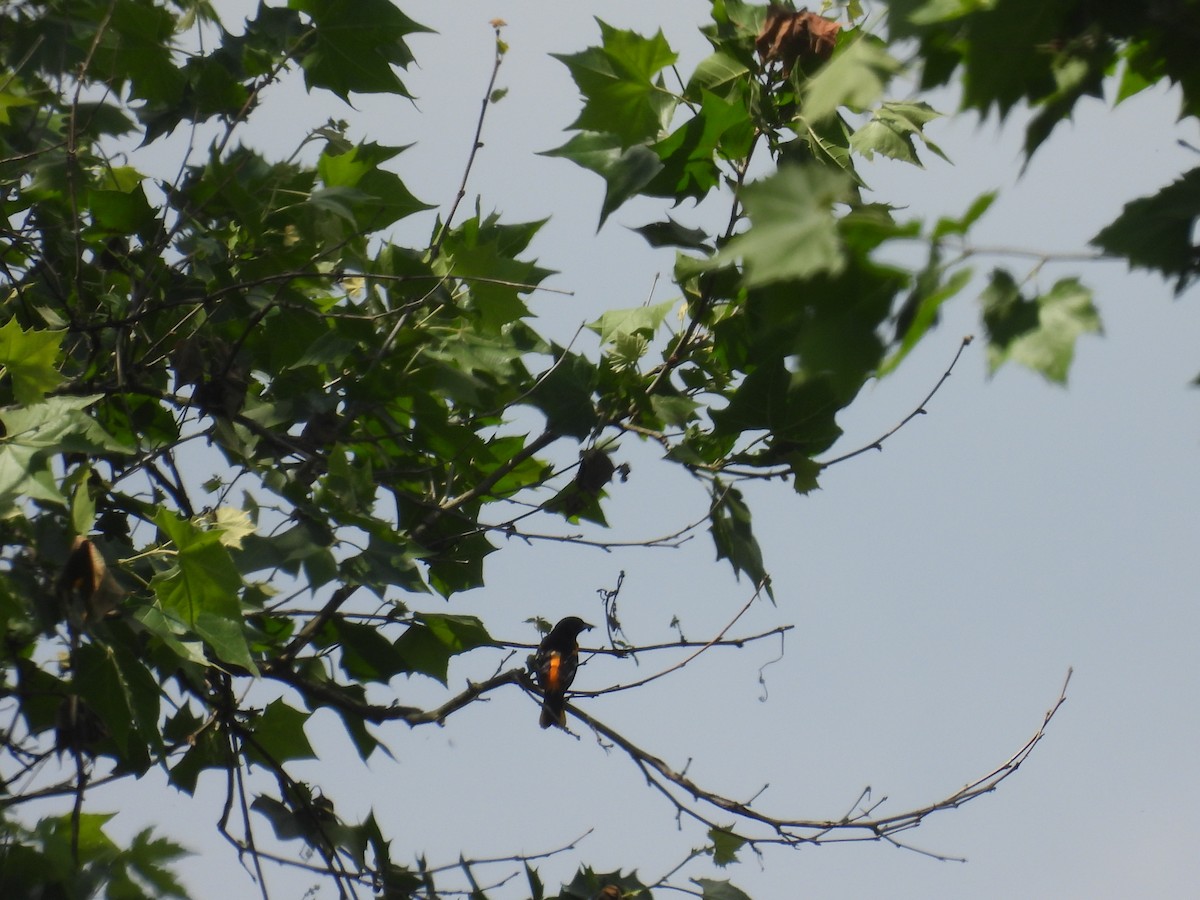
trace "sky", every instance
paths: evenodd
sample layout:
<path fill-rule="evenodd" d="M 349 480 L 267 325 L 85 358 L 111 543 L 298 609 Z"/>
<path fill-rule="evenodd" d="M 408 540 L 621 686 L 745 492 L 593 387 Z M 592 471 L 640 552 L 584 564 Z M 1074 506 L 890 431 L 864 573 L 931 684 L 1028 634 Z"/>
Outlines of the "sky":
<path fill-rule="evenodd" d="M 1094 898 L 1187 895 L 1200 881 L 1200 783 L 1194 770 L 1200 734 L 1196 527 L 1200 502 L 1198 392 L 1188 384 L 1200 371 L 1200 311 L 1158 279 L 1111 263 L 1045 264 L 1032 280 L 1043 288 L 1072 273 L 1094 288 L 1106 334 L 1081 339 L 1067 389 L 1009 365 L 989 378 L 982 341 L 975 342 L 921 415 L 883 446 L 825 472 L 819 492 L 801 497 L 779 482 L 747 490 L 777 602 L 757 601 L 730 633 L 748 635 L 791 624 L 787 637 L 712 652 L 652 686 L 585 701 L 588 711 L 705 786 L 785 817 L 838 818 L 869 784 L 884 813 L 930 804 L 1002 763 L 1034 733 L 1073 666 L 1067 700 L 1029 761 L 995 793 L 934 817 L 903 840 L 955 863 L 877 843 L 767 850 L 724 870 L 694 861 L 678 877 L 728 878 L 755 898 Z M 417 197 L 446 209 L 459 183 L 492 61 L 492 18 L 502 18 L 508 50 L 498 82 L 509 93 L 490 109 L 467 197 L 512 222 L 552 217 L 531 249 L 569 296 L 541 295 L 533 301 L 542 330 L 563 340 L 605 310 L 670 299 L 671 252 L 651 250 L 631 229 L 662 214 L 648 201 L 629 204 L 596 233 L 603 182 L 565 160 L 536 155 L 562 143 L 580 105 L 566 68 L 547 54 L 575 52 L 598 40 L 594 11 L 614 26 L 650 33 L 662 27 L 686 74 L 703 55 L 706 3 L 671 0 L 585 4 L 535 0 L 449 3 L 411 0 L 401 8 L 439 33 L 412 39 L 419 66 L 403 77 L 416 103 L 355 97 L 355 111 L 306 97 L 297 80 L 278 86 L 241 138 L 280 157 L 330 115 L 349 120 L 352 137 L 412 146 L 395 163 Z M 570 878 L 577 865 L 638 870 L 650 882 L 680 863 L 705 837 L 650 789 L 629 759 L 592 738 L 537 729 L 537 705 L 515 688 L 453 716 L 442 728 L 380 730 L 395 757 L 357 765 L 332 716 L 315 715 L 307 731 L 321 758 L 297 766 L 298 777 L 334 785 L 339 811 L 353 819 L 375 809 L 399 862 L 424 854 L 433 863 L 554 850 L 588 833 L 573 849 L 537 863 L 548 886 Z M 1086 100 L 1020 174 L 1020 115 L 1003 127 L 966 115 L 928 128 L 954 165 L 927 154 L 924 171 L 885 161 L 861 166 L 877 197 L 921 218 L 960 213 L 978 193 L 998 188 L 1001 196 L 972 237 L 977 246 L 1044 253 L 1075 253 L 1132 198 L 1153 192 L 1196 163 L 1194 122 L 1177 124 L 1178 98 L 1158 90 L 1118 106 Z M 690 640 L 715 635 L 751 597 L 701 533 L 681 548 L 609 553 L 562 545 L 508 546 L 488 560 L 488 586 L 427 608 L 480 615 L 496 638 L 536 641 L 529 616 L 600 618 L 597 592 L 625 576 L 618 603 L 627 635 L 635 644 L 671 641 L 676 617 Z M 161 821 L 200 854 L 180 867 L 196 897 L 250 896 L 253 888 L 231 850 L 212 835 L 222 787 L 202 778 L 210 799 L 191 800 L 150 775 L 137 785 L 94 791 L 93 809 L 122 809 L 112 827 L 118 835 Z M 941 325 L 892 377 L 870 385 L 840 420 L 846 436 L 830 456 L 871 442 L 914 409 L 948 366 L 964 335 L 978 332 L 978 280 L 946 309 Z M 657 462 L 653 448 L 624 440 L 618 459 L 632 465 L 629 481 L 611 490 L 614 538 L 656 537 L 702 516 L 708 502 L 701 485 Z M 589 690 L 642 676 L 679 659 L 665 654 L 624 661 L 594 658 L 580 672 L 575 687 Z M 442 688 L 421 678 L 392 684 L 401 703 L 437 703 Z M 299 872 L 270 874 L 273 896 L 298 896 L 316 880 Z M 501 656 L 451 667 L 451 688 L 495 670 Z M 977 272 L 1004 263 L 1023 279 L 1035 258 L 980 256 Z M 217 4 L 232 29 L 255 4 L 226 0 Z M 397 236 L 418 243 L 432 227 L 431 213 Z M 522 878 L 489 893 L 492 897 L 527 897 Z M 683 207 L 674 214 L 688 221 L 708 214 Z M 480 871 L 502 879 L 511 865 Z"/>

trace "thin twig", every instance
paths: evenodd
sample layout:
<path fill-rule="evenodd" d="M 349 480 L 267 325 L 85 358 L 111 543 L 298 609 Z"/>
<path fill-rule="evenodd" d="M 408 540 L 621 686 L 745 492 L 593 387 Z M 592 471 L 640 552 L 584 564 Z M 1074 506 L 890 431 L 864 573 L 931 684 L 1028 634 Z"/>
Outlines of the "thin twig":
<path fill-rule="evenodd" d="M 695 651 L 679 662 L 658 672 L 636 681 L 623 684 L 619 684 L 595 691 L 579 691 L 571 692 L 576 696 L 592 697 L 632 689 L 662 678 L 685 667 L 706 651 L 720 644 L 725 635 L 760 597 L 765 584 L 760 582 L 750 598 L 724 627 L 709 641 L 702 643 Z"/>
<path fill-rule="evenodd" d="M 492 70 L 482 102 L 471 147 L 458 191 L 442 225 L 434 239 L 430 248 L 430 259 L 437 259 L 440 249 L 448 233 L 457 210 L 465 196 L 468 181 L 478 151 L 483 145 L 481 138 L 483 127 L 494 90 L 498 74 L 505 52 L 505 47 L 500 37 L 500 28 L 499 19 L 492 24 L 495 32 L 495 50 Z"/>
<path fill-rule="evenodd" d="M 678 797 L 668 785 L 681 790 L 704 805 L 766 828 L 768 835 L 745 838 L 751 844 L 781 844 L 793 846 L 808 843 L 884 840 L 898 847 L 940 859 L 953 859 L 897 841 L 893 835 L 917 826 L 934 813 L 956 808 L 997 788 L 999 784 L 1016 772 L 1044 737 L 1048 726 L 1065 701 L 1071 674 L 1070 669 L 1056 700 L 1045 714 L 1039 727 L 1025 743 L 1001 765 L 949 795 L 925 806 L 886 816 L 876 816 L 875 812 L 886 797 L 864 810 L 856 811 L 859 800 L 848 814 L 836 820 L 816 820 L 775 817 L 758 811 L 748 802 L 740 801 L 703 789 L 683 772 L 671 768 L 661 759 L 647 752 L 613 729 L 569 703 L 566 708 L 568 712 L 625 752 L 644 774 L 649 785 L 661 793 L 675 806 L 678 815 L 689 817 L 713 828 L 716 821 Z M 864 791 L 860 800 L 869 793 Z"/>
<path fill-rule="evenodd" d="M 947 368 L 929 392 L 922 400 L 915 409 L 906 416 L 898 423 L 874 441 L 848 453 L 820 463 L 821 468 L 824 469 L 860 455 L 870 450 L 882 450 L 882 444 L 917 416 L 926 414 L 925 407 L 951 375 L 954 368 L 967 346 L 973 342 L 973 336 L 967 335 L 962 340 L 955 355 Z"/>

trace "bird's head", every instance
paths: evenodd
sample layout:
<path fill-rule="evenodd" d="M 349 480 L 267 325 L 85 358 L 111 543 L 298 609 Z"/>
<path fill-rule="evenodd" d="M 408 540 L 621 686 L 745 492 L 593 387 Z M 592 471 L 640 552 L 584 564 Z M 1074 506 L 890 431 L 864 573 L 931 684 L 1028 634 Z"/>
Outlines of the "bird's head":
<path fill-rule="evenodd" d="M 595 627 L 576 616 L 569 616 L 559 621 L 554 627 L 551 633 L 553 635 L 560 635 L 564 637 L 576 637 L 585 630 L 590 630 Z"/>

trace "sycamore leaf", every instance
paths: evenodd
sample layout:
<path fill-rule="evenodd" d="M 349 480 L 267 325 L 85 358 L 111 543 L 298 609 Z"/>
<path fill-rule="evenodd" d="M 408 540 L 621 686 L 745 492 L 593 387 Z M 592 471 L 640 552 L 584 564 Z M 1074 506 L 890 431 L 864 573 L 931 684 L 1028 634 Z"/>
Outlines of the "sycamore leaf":
<path fill-rule="evenodd" d="M 186 855 L 188 850 L 168 839 L 152 837 L 152 829 L 146 828 L 132 838 L 121 862 L 136 876 L 137 881 L 153 888 L 153 895 L 160 898 L 173 897 L 188 897 L 187 891 L 172 872 L 163 865 Z M 109 896 L 117 896 L 116 892 L 110 888 Z M 127 883 L 132 889 L 135 883 L 131 880 Z M 130 896 L 140 896 L 131 892 Z"/>
<path fill-rule="evenodd" d="M 252 723 L 254 740 L 247 745 L 250 753 L 271 765 L 297 759 L 315 759 L 316 755 L 304 732 L 304 726 L 311 714 L 290 707 L 281 699 L 275 699 Z"/>
<path fill-rule="evenodd" d="M 873 118 L 854 133 L 850 142 L 851 147 L 870 160 L 876 153 L 922 167 L 913 139 L 919 140 L 933 152 L 944 159 L 945 155 L 940 148 L 926 137 L 923 130 L 925 124 L 941 115 L 924 102 L 886 102 L 875 112 Z"/>
<path fill-rule="evenodd" d="M 728 559 L 737 576 L 744 572 L 757 585 L 764 585 L 769 596 L 773 595 L 759 545 L 752 532 L 750 510 L 739 490 L 714 479 L 712 490 L 713 505 L 710 517 L 710 530 L 717 553 L 717 559 Z"/>
<path fill-rule="evenodd" d="M 552 349 L 556 359 L 551 368 L 541 376 L 528 397 L 528 402 L 544 414 L 549 427 L 559 433 L 583 439 L 597 427 L 598 418 L 593 399 L 597 377 L 596 365 L 584 357 L 554 345 Z"/>
<path fill-rule="evenodd" d="M 959 293 L 971 279 L 973 272 L 967 267 L 956 271 L 943 282 L 933 277 L 931 285 L 927 286 L 922 278 L 918 277 L 918 284 L 906 302 L 906 307 L 911 310 L 911 316 L 906 327 L 900 335 L 900 345 L 881 367 L 878 373 L 880 378 L 892 372 L 936 322 L 940 307 L 948 300 Z"/>
<path fill-rule="evenodd" d="M 13 507 L 17 499 L 30 498 L 66 505 L 67 501 L 60 489 L 51 467 L 51 461 L 58 453 L 78 453 L 94 455 L 131 452 L 129 448 L 116 440 L 83 410 L 96 402 L 96 396 L 68 397 L 59 396 L 25 407 L 0 411 L 3 435 L 0 439 L 0 509 Z"/>
<path fill-rule="evenodd" d="M 427 675 L 446 685 L 450 658 L 480 646 L 491 646 L 493 640 L 477 617 L 439 614 L 417 614 L 413 623 L 394 644 L 394 649 L 402 664 L 402 671 Z"/>
<path fill-rule="evenodd" d="M 714 864 L 722 868 L 738 861 L 737 852 L 747 843 L 746 839 L 731 831 L 720 828 L 711 828 L 708 833 L 708 837 L 712 844 L 710 851 Z"/>
<path fill-rule="evenodd" d="M 794 124 L 799 138 L 793 145 L 797 148 L 804 147 L 808 154 L 797 154 L 790 144 L 784 151 L 783 159 L 800 155 L 806 161 L 810 158 L 824 165 L 832 164 L 850 176 L 859 187 L 866 186 L 855 170 L 850 149 L 852 133 L 844 117 L 838 114 L 812 123 L 802 116 L 797 116 Z"/>
<path fill-rule="evenodd" d="M 1194 168 L 1153 196 L 1140 198 L 1126 204 L 1120 216 L 1095 236 L 1090 242 L 1107 253 L 1125 257 L 1131 266 L 1157 270 L 1168 276 L 1176 276 L 1176 293 L 1182 292 L 1200 272 L 1197 262 L 1197 249 L 1193 235 L 1195 223 L 1200 214 L 1200 168 Z"/>
<path fill-rule="evenodd" d="M 746 432 L 766 431 L 778 446 L 790 452 L 803 452 L 811 455 L 825 450 L 841 435 L 833 417 L 840 407 L 828 377 L 814 377 L 802 372 L 790 372 L 781 357 L 775 357 L 764 361 L 741 382 L 724 409 L 712 411 L 710 415 L 719 433 L 739 435 Z"/>
<path fill-rule="evenodd" d="M 6 374 L 12 378 L 14 396 L 19 404 L 26 405 L 37 403 L 51 390 L 58 386 L 63 380 L 56 366 L 64 331 L 23 330 L 14 317 L 0 327 L 0 377 Z"/>
<path fill-rule="evenodd" d="M 655 222 L 633 229 L 644 237 L 652 247 L 673 246 L 712 252 L 712 247 L 708 233 L 701 229 L 686 227 L 668 216 L 666 222 Z"/>
<path fill-rule="evenodd" d="M 255 533 L 256 529 L 247 512 L 229 507 L 218 507 L 214 514 L 214 526 L 220 535 L 220 543 L 224 546 L 236 549 L 241 549 L 243 537 Z"/>
<path fill-rule="evenodd" d="M 677 203 L 686 198 L 701 200 L 721 182 L 722 175 L 717 163 L 720 158 L 743 158 L 753 143 L 754 131 L 748 111 L 742 101 L 729 102 L 710 92 L 704 92 L 700 107 L 692 118 L 652 148 L 662 161 L 663 167 L 646 188 L 645 193 L 673 199 Z"/>
<path fill-rule="evenodd" d="M 946 217 L 939 218 L 933 230 L 931 237 L 935 241 L 950 235 L 965 235 L 970 227 L 984 215 L 996 199 L 997 194 L 993 191 L 982 194 L 974 200 L 963 215 L 957 219 Z"/>
<path fill-rule="evenodd" d="M 842 106 L 858 111 L 867 109 L 877 101 L 882 94 L 889 79 L 901 69 L 901 64 L 887 52 L 879 39 L 864 35 L 848 43 L 806 83 L 802 112 L 807 121 L 818 121 L 833 114 Z"/>
<path fill-rule="evenodd" d="M 602 45 L 574 54 L 553 55 L 567 66 L 584 99 L 583 110 L 570 128 L 581 131 L 607 133 L 617 136 L 622 148 L 656 139 L 670 120 L 677 101 L 656 78 L 661 71 L 677 60 L 661 31 L 649 39 L 630 31 L 616 29 L 597 18 L 602 33 Z"/>
<path fill-rule="evenodd" d="M 746 286 L 753 287 L 783 280 L 802 279 L 822 272 L 837 273 L 845 266 L 836 220 L 831 214 L 832 205 L 848 198 L 851 182 L 844 174 L 817 167 L 787 166 L 771 176 L 747 187 L 743 195 L 745 207 L 752 223 L 751 228 L 733 239 L 713 261 L 714 266 L 740 258 L 746 266 Z"/>
<path fill-rule="evenodd" d="M 257 672 L 246 640 L 239 597 L 243 581 L 222 541 L 223 533 L 218 530 L 205 531 L 166 509 L 160 509 L 153 521 L 174 546 L 174 566 L 154 576 L 150 583 L 166 612 L 176 617 L 206 642 L 221 659 Z"/>
<path fill-rule="evenodd" d="M 313 37 L 302 45 L 305 49 L 300 61 L 308 88 L 324 87 L 346 100 L 350 93 L 393 93 L 405 97 L 411 96 L 393 70 L 394 66 L 406 67 L 413 62 L 413 55 L 404 40 L 413 34 L 430 31 L 405 15 L 390 0 L 356 0 L 352 4 L 334 0 L 290 0 L 288 8 L 308 14 L 314 27 Z"/>
<path fill-rule="evenodd" d="M 433 207 L 418 200 L 407 188 L 399 176 L 379 166 L 401 152 L 407 147 L 363 143 L 346 152 L 336 152 L 332 143 L 319 159 L 317 169 L 326 188 L 313 192 L 308 201 L 316 207 L 333 212 L 367 230 L 379 230 L 404 217 Z"/>
<path fill-rule="evenodd" d="M 652 338 L 667 316 L 675 306 L 677 301 L 672 300 L 649 306 L 643 306 L 626 309 L 611 310 L 601 315 L 599 319 L 587 325 L 589 329 L 597 333 L 602 343 L 608 343 L 623 335 L 639 334 L 648 339 Z"/>
<path fill-rule="evenodd" d="M 702 878 L 696 878 L 691 880 L 700 887 L 702 900 L 750 900 L 749 896 L 726 880 L 717 880 Z"/>
<path fill-rule="evenodd" d="M 650 896 L 648 889 L 637 876 L 636 870 L 626 875 L 619 870 L 611 872 L 596 872 L 585 865 L 578 870 L 569 885 L 564 885 L 562 890 L 558 895 L 559 900 L 606 900 L 613 896 L 626 900 L 647 900 Z"/>
<path fill-rule="evenodd" d="M 685 96 L 695 102 L 701 99 L 703 92 L 710 92 L 726 98 L 740 94 L 749 76 L 750 69 L 742 60 L 725 50 L 718 50 L 698 64 L 691 76 L 685 90 Z"/>
<path fill-rule="evenodd" d="M 4 91 L 0 91 L 0 125 L 9 125 L 11 121 L 10 110 L 12 109 L 34 104 L 38 101 L 31 97 L 17 95 Z"/>
<path fill-rule="evenodd" d="M 553 150 L 543 151 L 541 155 L 566 158 L 602 177 L 606 182 L 605 195 L 601 208 L 598 228 L 602 227 L 608 216 L 629 199 L 643 190 L 665 166 L 656 152 L 641 144 L 625 147 L 617 135 L 605 133 L 585 132 L 574 136 L 565 144 Z"/>
<path fill-rule="evenodd" d="M 529 314 L 520 296 L 529 293 L 554 272 L 518 258 L 545 222 L 541 220 L 515 224 L 500 224 L 498 215 L 493 213 L 485 217 L 473 216 L 446 234 L 434 270 L 466 279 L 470 288 L 471 306 L 488 331 L 496 331 Z"/>
<path fill-rule="evenodd" d="M 1099 332 L 1101 328 L 1099 316 L 1093 304 L 1091 291 L 1073 278 L 1059 280 L 1046 294 L 1032 298 L 1023 297 L 1009 274 L 997 269 L 982 297 L 984 321 L 988 336 L 989 367 L 993 373 L 1008 360 L 1016 361 L 1036 371 L 1052 382 L 1065 384 L 1073 356 L 1076 339 L 1082 334 Z"/>

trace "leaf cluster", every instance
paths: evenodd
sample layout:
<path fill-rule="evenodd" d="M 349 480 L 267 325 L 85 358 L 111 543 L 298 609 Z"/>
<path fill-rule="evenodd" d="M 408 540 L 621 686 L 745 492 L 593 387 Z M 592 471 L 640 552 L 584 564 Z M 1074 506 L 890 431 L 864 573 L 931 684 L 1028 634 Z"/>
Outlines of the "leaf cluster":
<path fill-rule="evenodd" d="M 511 223 L 478 205 L 460 220 L 456 204 L 412 247 L 393 240 L 394 226 L 436 208 L 406 183 L 404 153 L 329 120 L 287 156 L 240 142 L 239 131 L 288 76 L 344 99 L 369 92 L 408 97 L 401 72 L 415 60 L 408 41 L 425 29 L 387 0 L 300 0 L 258 8 L 235 35 L 206 1 L 78 0 L 68 3 L 0 4 L 0 652 L 0 703 L 12 724 L 0 738 L 0 821 L 5 885 L 49 885 L 62 896 L 182 896 L 168 866 L 180 848 L 146 833 L 117 848 L 102 830 L 107 816 L 84 810 L 89 786 L 161 769 L 175 788 L 193 794 L 207 771 L 226 776 L 221 834 L 261 867 L 254 820 L 345 889 L 362 884 L 386 897 L 435 896 L 433 868 L 398 863 L 374 816 L 347 822 L 321 788 L 295 779 L 290 764 L 314 755 L 304 728 L 318 709 L 334 711 L 363 760 L 386 750 L 372 725 L 440 723 L 491 690 L 530 686 L 521 669 L 505 670 L 430 709 L 377 699 L 423 676 L 445 687 L 454 658 L 501 647 L 480 618 L 429 609 L 429 601 L 485 585 L 485 558 L 511 540 L 604 541 L 606 514 L 629 472 L 620 441 L 645 440 L 700 484 L 715 555 L 769 594 L 771 586 L 742 481 L 785 479 L 800 493 L 815 489 L 845 410 L 869 380 L 893 372 L 971 275 L 947 251 L 989 207 L 987 195 L 957 218 L 924 225 L 871 200 L 856 162 L 877 154 L 919 166 L 936 112 L 922 101 L 889 99 L 891 81 L 906 69 L 879 36 L 787 7 L 714 1 L 707 56 L 685 78 L 663 33 L 647 37 L 600 22 L 598 45 L 558 57 L 581 92 L 581 110 L 564 145 L 547 153 L 599 174 L 606 186 L 599 224 L 639 197 L 663 210 L 637 229 L 652 247 L 674 250 L 674 300 L 610 309 L 588 327 L 594 349 L 564 346 L 536 330 L 531 299 L 554 273 L 528 254 L 545 221 Z M 1086 290 L 1070 280 L 1033 299 L 1000 273 L 984 295 L 993 367 L 1011 357 L 1061 381 L 1077 334 L 1098 327 Z M 974 41 L 1015 40 L 974 4 L 893 4 L 893 37 L 921 42 L 929 85 L 967 65 L 970 105 L 1008 107 L 1029 91 L 984 66 Z M 1100 245 L 1188 279 L 1180 260 L 1192 191 L 1186 180 L 1100 235 Z M 1175 44 L 1150 45 L 1150 25 L 1113 36 L 1136 73 L 1161 56 L 1167 78 L 1191 78 Z M 560 896 L 651 896 L 637 876 L 584 871 Z M 1075 25 L 1064 8 L 1036 19 L 1077 55 L 1104 16 Z M 703 853 L 725 866 L 744 840 L 721 830 Z M 928 263 L 913 270 L 888 261 L 915 239 L 928 247 Z M 46 797 L 72 797 L 74 813 L 20 818 Z M 165 176 L 147 161 L 192 134 L 178 165 Z M 725 881 L 697 880 L 702 897 L 744 897 Z M 1143 242 L 1136 224 L 1156 216 L 1167 240 Z M 1056 88 L 1066 98 L 1086 76 Z"/>

